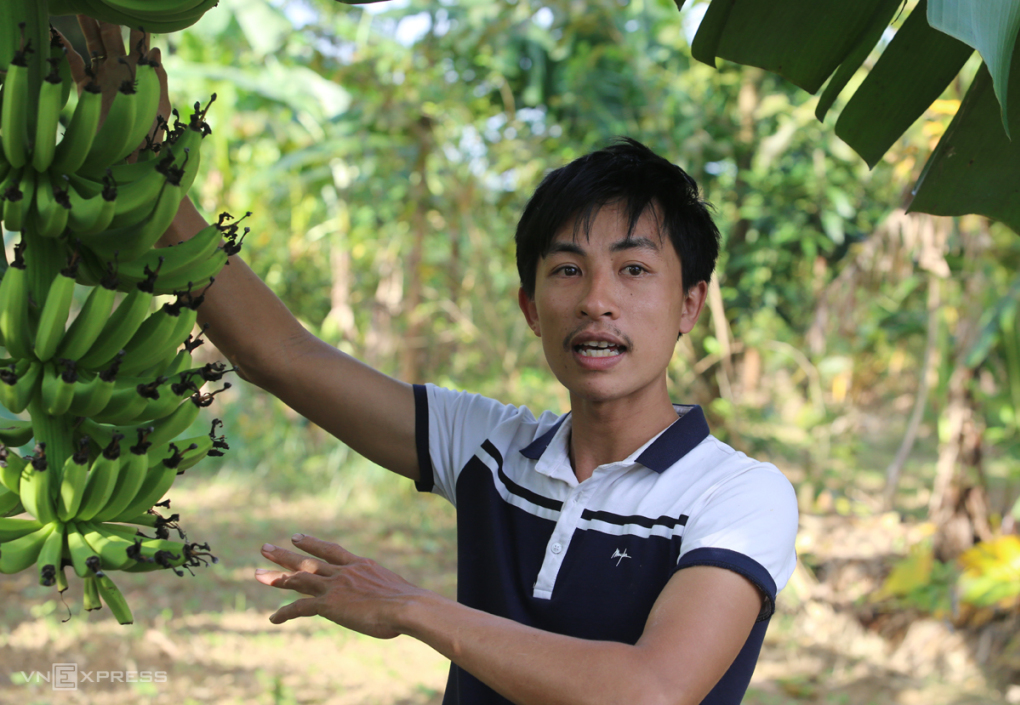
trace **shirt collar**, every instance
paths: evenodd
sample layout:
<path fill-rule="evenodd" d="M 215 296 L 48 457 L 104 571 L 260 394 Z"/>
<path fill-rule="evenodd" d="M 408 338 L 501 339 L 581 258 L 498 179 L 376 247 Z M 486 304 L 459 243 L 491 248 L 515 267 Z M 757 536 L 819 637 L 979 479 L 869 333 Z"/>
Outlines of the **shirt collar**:
<path fill-rule="evenodd" d="M 660 474 L 677 462 L 707 437 L 710 431 L 702 409 L 697 405 L 674 405 L 679 418 L 654 438 L 642 449 L 638 449 L 638 454 L 634 461 Z M 521 455 L 532 460 L 540 461 L 540 465 L 549 465 L 541 462 L 544 454 L 551 444 L 561 447 L 565 454 L 566 436 L 569 432 L 570 424 L 565 422 L 571 414 L 562 415 L 552 427 L 526 447 L 520 450 Z M 556 444 L 552 443 L 557 436 L 561 437 Z"/>

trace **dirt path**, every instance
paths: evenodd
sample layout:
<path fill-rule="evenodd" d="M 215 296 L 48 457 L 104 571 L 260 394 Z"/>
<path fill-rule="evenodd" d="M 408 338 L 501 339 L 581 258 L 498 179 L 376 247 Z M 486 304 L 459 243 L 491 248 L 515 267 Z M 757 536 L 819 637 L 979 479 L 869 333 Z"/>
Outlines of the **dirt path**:
<path fill-rule="evenodd" d="M 182 481 L 174 495 L 174 509 L 185 508 L 184 524 L 192 540 L 209 540 L 221 563 L 180 579 L 169 573 L 117 576 L 135 614 L 135 625 L 121 628 L 107 612 L 80 614 L 80 582 L 73 578 L 67 600 L 74 618 L 63 624 L 69 610 L 29 572 L 0 579 L 0 703 L 204 703 L 256 705 L 284 703 L 420 705 L 440 703 L 448 663 L 428 648 L 409 638 L 379 641 L 351 633 L 322 620 L 301 620 L 280 626 L 271 625 L 266 617 L 285 600 L 282 593 L 254 582 L 253 569 L 264 565 L 256 550 L 263 541 L 284 542 L 296 529 L 339 541 L 352 550 L 372 557 L 420 585 L 454 596 L 455 553 L 453 513 L 441 500 L 411 498 L 383 508 L 350 501 L 341 506 L 308 498 L 283 502 L 235 484 Z M 1020 686 L 1003 694 L 988 685 L 967 636 L 933 620 L 911 620 L 892 636 L 865 629 L 854 610 L 854 603 L 878 584 L 886 557 L 902 552 L 910 542 L 912 529 L 891 515 L 864 519 L 804 517 L 799 547 L 817 573 L 802 565 L 781 597 L 746 704 L 798 703 L 935 705 L 1020 702 Z M 49 673 L 53 663 L 75 664 L 81 681 L 77 690 L 58 692 L 32 672 Z M 131 677 L 140 682 L 110 682 Z"/>

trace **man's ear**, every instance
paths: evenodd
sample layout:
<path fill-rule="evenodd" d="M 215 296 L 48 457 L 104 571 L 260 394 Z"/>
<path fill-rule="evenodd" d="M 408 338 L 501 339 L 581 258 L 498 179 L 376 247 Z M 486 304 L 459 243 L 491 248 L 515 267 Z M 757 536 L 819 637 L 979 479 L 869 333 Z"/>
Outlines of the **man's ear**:
<path fill-rule="evenodd" d="M 708 286 L 708 282 L 702 281 L 696 284 L 689 289 L 684 299 L 679 332 L 680 334 L 689 333 L 695 325 L 699 317 L 707 298 Z"/>
<path fill-rule="evenodd" d="M 524 315 L 529 326 L 536 336 L 541 337 L 540 329 L 537 311 L 537 307 L 533 299 L 526 292 L 523 287 L 520 287 L 518 294 L 519 305 Z"/>

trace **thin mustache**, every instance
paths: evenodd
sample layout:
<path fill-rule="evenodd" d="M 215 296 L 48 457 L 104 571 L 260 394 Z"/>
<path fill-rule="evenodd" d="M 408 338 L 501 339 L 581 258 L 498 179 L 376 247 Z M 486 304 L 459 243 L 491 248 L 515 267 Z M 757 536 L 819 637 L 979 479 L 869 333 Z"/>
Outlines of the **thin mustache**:
<path fill-rule="evenodd" d="M 594 330 L 593 326 L 587 324 L 578 327 L 565 337 L 563 343 L 563 349 L 568 352 L 571 350 L 571 346 L 570 341 L 579 334 L 590 329 Z M 625 345 L 628 350 L 632 350 L 633 346 L 631 339 L 619 329 L 614 327 L 598 329 L 607 332 L 624 341 Z"/>

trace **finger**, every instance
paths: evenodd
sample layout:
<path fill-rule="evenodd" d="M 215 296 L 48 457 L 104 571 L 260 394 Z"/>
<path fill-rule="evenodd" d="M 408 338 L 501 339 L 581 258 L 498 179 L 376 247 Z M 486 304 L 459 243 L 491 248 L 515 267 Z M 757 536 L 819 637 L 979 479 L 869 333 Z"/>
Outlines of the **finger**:
<path fill-rule="evenodd" d="M 159 48 L 153 48 L 147 54 L 147 59 L 156 63 L 156 72 L 159 83 L 160 91 L 160 97 L 157 112 L 158 116 L 161 116 L 164 123 L 168 123 L 171 112 L 171 104 L 169 98 L 168 79 L 167 74 L 161 62 L 161 53 Z M 163 138 L 163 130 L 159 129 L 160 122 L 158 119 L 154 121 L 154 128 L 150 131 L 150 135 L 154 142 L 161 142 Z"/>
<path fill-rule="evenodd" d="M 256 580 L 264 585 L 284 589 L 290 589 L 305 595 L 316 596 L 323 594 L 328 590 L 324 577 L 301 571 L 294 573 L 264 569 L 257 569 L 255 573 Z"/>
<path fill-rule="evenodd" d="M 140 29 L 131 29 L 129 36 L 129 42 L 128 53 L 133 55 L 138 54 L 144 55 L 149 50 L 148 41 L 149 35 Z"/>
<path fill-rule="evenodd" d="M 73 81 L 77 84 L 85 83 L 87 77 L 85 71 L 84 59 L 78 53 L 67 39 L 58 30 L 54 29 L 63 45 L 65 51 Z"/>
<path fill-rule="evenodd" d="M 318 613 L 316 600 L 313 598 L 303 598 L 283 607 L 270 616 L 270 621 L 275 624 L 280 624 L 295 618 L 301 617 L 316 616 Z"/>
<path fill-rule="evenodd" d="M 99 22 L 100 31 L 106 57 L 122 57 L 127 54 L 123 40 L 122 29 L 120 25 L 104 22 Z"/>
<path fill-rule="evenodd" d="M 265 557 L 277 564 L 294 571 L 303 571 L 314 574 L 328 574 L 328 565 L 321 561 L 268 544 L 264 544 L 261 550 Z"/>
<path fill-rule="evenodd" d="M 297 547 L 306 552 L 324 560 L 333 565 L 346 565 L 361 559 L 357 555 L 352 553 L 335 543 L 325 541 L 299 533 L 292 536 L 292 543 Z"/>
<path fill-rule="evenodd" d="M 91 57 L 105 56 L 104 51 L 103 42 L 98 21 L 85 15 L 77 15 L 77 19 L 85 39 L 87 49 Z"/>

